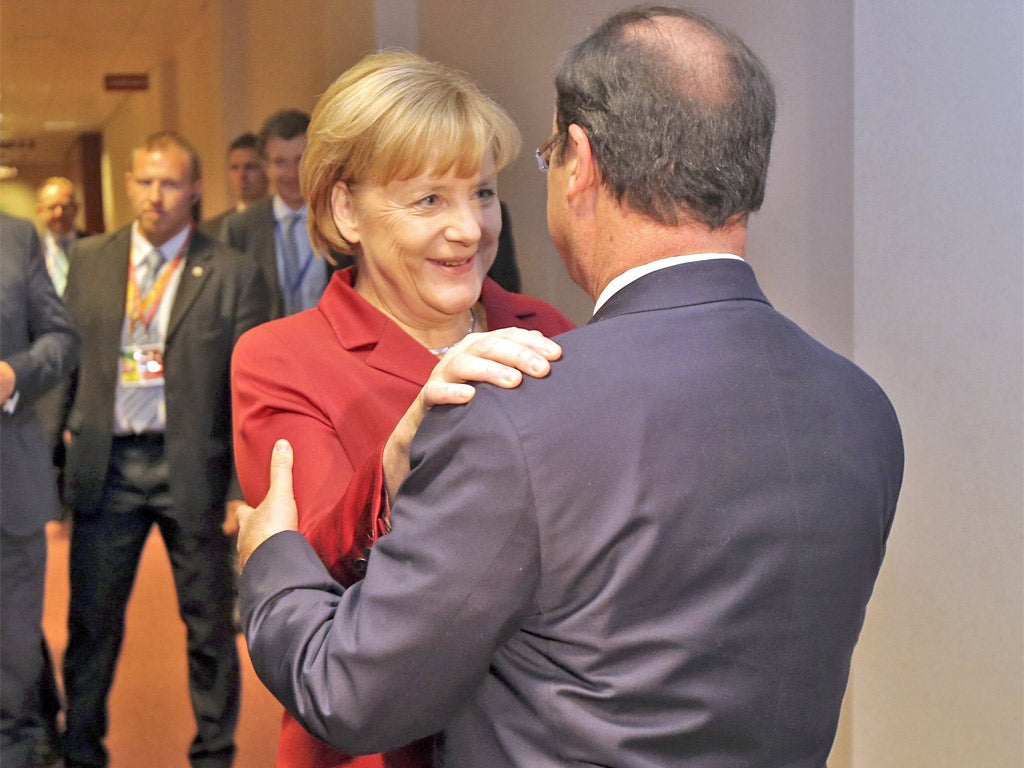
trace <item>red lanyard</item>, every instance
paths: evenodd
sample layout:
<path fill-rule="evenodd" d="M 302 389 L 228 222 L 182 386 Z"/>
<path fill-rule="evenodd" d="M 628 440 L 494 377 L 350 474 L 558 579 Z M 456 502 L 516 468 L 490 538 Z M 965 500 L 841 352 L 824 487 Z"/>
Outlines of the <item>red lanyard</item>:
<path fill-rule="evenodd" d="M 168 268 L 162 269 L 159 276 L 145 296 L 140 295 L 140 287 L 136 278 L 134 259 L 130 259 L 127 300 L 127 309 L 129 316 L 132 331 L 137 323 L 142 323 L 147 332 L 152 321 L 159 308 L 167 289 L 169 281 L 179 266 L 190 243 L 191 235 L 191 230 L 189 235 Z"/>

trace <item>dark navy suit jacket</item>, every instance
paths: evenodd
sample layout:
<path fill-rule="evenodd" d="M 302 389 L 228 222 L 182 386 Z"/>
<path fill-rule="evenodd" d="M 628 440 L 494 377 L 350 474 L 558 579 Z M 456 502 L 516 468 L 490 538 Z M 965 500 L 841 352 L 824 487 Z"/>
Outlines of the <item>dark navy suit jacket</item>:
<path fill-rule="evenodd" d="M 643 767 L 824 766 L 833 739 L 852 653 L 885 549 L 902 478 L 903 452 L 897 417 L 880 387 L 852 363 L 825 348 L 770 306 L 745 262 L 719 259 L 669 267 L 642 277 L 611 297 L 589 325 L 558 337 L 564 353 L 548 377 L 509 391 L 481 385 L 469 405 L 432 409 L 414 440 L 411 470 L 392 511 L 393 531 L 376 544 L 364 582 L 344 591 L 334 583 L 299 533 L 279 533 L 256 550 L 242 575 L 243 607 L 253 664 L 267 685 L 314 734 L 351 752 L 378 751 L 444 728 L 452 768 L 590 765 Z"/>
<path fill-rule="evenodd" d="M 50 442 L 32 404 L 72 371 L 77 359 L 78 339 L 68 314 L 47 273 L 40 240 L 31 222 L 0 213 L 0 359 L 9 363 L 15 372 L 18 399 L 12 414 L 4 410 L 0 416 L 0 494 L 2 501 L 0 525 L 5 533 L 21 536 L 42 531 L 47 521 L 56 517 L 60 510 L 55 476 L 52 465 Z"/>

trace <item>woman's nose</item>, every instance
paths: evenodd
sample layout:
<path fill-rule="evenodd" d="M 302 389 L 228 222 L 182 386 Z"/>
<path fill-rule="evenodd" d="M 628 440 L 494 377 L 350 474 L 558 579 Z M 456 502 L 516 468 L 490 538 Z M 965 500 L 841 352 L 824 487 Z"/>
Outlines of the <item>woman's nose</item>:
<path fill-rule="evenodd" d="M 447 238 L 455 242 L 475 245 L 481 238 L 482 231 L 481 220 L 481 212 L 478 205 L 467 202 L 452 207 L 450 221 L 446 233 Z"/>

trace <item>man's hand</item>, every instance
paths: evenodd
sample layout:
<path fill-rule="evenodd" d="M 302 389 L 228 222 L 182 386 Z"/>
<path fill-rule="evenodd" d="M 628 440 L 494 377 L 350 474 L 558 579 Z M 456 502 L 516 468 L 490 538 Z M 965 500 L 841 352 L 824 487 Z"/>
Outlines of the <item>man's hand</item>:
<path fill-rule="evenodd" d="M 15 390 L 16 386 L 16 375 L 12 367 L 5 361 L 0 360 L 0 403 L 6 402 L 11 396 Z"/>
<path fill-rule="evenodd" d="M 242 503 L 238 510 L 239 531 L 237 546 L 239 554 L 239 567 L 243 568 L 251 555 L 265 540 L 282 531 L 297 529 L 297 511 L 292 486 L 293 451 L 287 440 L 277 440 L 273 450 L 270 467 L 270 485 L 267 495 L 256 509 Z"/>
<path fill-rule="evenodd" d="M 409 471 L 409 452 L 414 435 L 428 410 L 435 405 L 467 403 L 476 391 L 470 382 L 484 382 L 505 388 L 515 388 L 522 382 L 524 374 L 540 379 L 550 372 L 551 362 L 561 357 L 561 346 L 537 331 L 511 327 L 484 333 L 471 333 L 441 358 L 422 390 L 399 422 L 385 445 L 383 463 L 387 492 L 393 497 L 398 487 Z"/>
<path fill-rule="evenodd" d="M 244 500 L 238 499 L 233 499 L 226 502 L 225 507 L 225 516 L 222 525 L 222 532 L 227 536 L 232 536 L 237 535 L 239 529 L 238 516 L 238 510 L 244 504 Z"/>

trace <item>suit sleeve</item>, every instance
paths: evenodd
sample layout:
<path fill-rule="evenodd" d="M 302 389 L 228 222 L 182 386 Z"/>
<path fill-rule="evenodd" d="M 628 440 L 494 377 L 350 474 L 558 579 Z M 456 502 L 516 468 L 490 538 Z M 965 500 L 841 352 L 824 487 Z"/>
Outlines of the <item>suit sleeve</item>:
<path fill-rule="evenodd" d="M 7 361 L 15 372 L 17 392 L 24 402 L 32 401 L 49 390 L 73 370 L 77 362 L 78 338 L 65 305 L 57 294 L 47 273 L 40 240 L 34 229 L 29 228 L 28 252 L 26 262 L 26 309 L 30 346 L 9 356 Z"/>
<path fill-rule="evenodd" d="M 394 509 L 394 530 L 378 542 L 365 579 L 346 591 L 331 578 L 303 537 L 289 531 L 268 539 L 251 557 L 241 577 L 242 604 L 251 657 L 262 680 L 308 730 L 330 744 L 351 753 L 382 751 L 442 729 L 453 714 L 464 706 L 485 677 L 495 652 L 532 609 L 539 569 L 539 539 L 528 480 L 529 474 L 517 435 L 489 389 L 483 387 L 467 406 L 435 408 L 428 414 L 413 444 L 413 469 L 403 485 Z"/>

